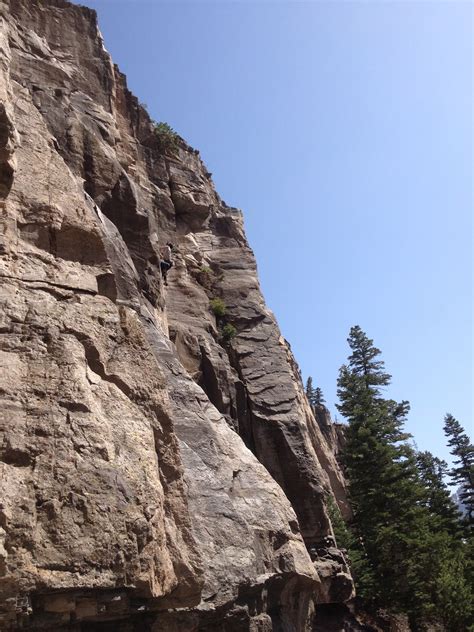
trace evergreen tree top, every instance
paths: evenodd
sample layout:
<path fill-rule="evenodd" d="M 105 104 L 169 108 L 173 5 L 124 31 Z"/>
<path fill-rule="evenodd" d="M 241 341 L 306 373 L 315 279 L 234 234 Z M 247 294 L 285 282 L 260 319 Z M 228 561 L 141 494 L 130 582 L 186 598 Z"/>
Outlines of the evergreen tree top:
<path fill-rule="evenodd" d="M 321 387 L 316 387 L 315 391 L 314 392 L 314 400 L 316 405 L 324 405 L 325 401 L 322 391 Z"/>
<path fill-rule="evenodd" d="M 454 462 L 455 466 L 450 470 L 449 475 L 455 483 L 460 485 L 459 497 L 467 512 L 466 524 L 474 529 L 474 447 L 460 423 L 450 413 L 445 416 L 444 432 L 448 438 L 448 445 L 451 449 L 451 454 L 455 457 Z"/>
<path fill-rule="evenodd" d="M 375 400 L 384 401 L 381 397 L 381 387 L 389 385 L 391 377 L 385 370 L 384 362 L 379 358 L 381 351 L 373 345 L 373 340 L 368 337 L 358 325 L 351 328 L 347 341 L 352 352 L 348 359 L 348 364 L 341 367 L 338 380 L 338 395 L 340 402 L 338 409 L 347 419 L 354 418 L 372 402 L 375 406 Z"/>
<path fill-rule="evenodd" d="M 460 515 L 456 505 L 453 501 L 448 487 L 444 481 L 444 478 L 448 471 L 448 466 L 445 461 L 436 457 L 429 451 L 417 452 L 417 463 L 420 479 L 425 491 L 425 502 L 434 520 L 436 520 L 440 527 L 446 529 L 453 535 L 458 535 L 460 528 Z"/>
<path fill-rule="evenodd" d="M 456 458 L 455 463 L 462 464 L 462 468 L 467 476 L 471 485 L 474 486 L 474 446 L 470 441 L 462 426 L 450 413 L 445 416 L 444 432 L 448 438 L 448 446 L 451 447 L 451 454 Z"/>
<path fill-rule="evenodd" d="M 391 376 L 384 372 L 385 365 L 382 360 L 376 360 L 377 357 L 381 355 L 381 351 L 373 345 L 373 340 L 369 338 L 359 325 L 352 327 L 347 340 L 352 351 L 348 359 L 351 372 L 358 376 L 368 378 L 367 385 L 389 385 Z"/>
<path fill-rule="evenodd" d="M 311 375 L 307 380 L 305 392 L 309 402 L 312 407 L 319 406 L 324 406 L 325 400 L 321 388 L 319 387 L 313 388 L 313 381 Z"/>

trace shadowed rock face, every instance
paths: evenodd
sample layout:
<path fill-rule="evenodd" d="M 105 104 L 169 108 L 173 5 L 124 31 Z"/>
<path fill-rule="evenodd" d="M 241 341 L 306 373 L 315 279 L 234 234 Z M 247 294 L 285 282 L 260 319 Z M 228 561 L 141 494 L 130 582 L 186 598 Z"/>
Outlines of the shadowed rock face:
<path fill-rule="evenodd" d="M 309 631 L 319 604 L 344 602 L 352 597 L 352 584 L 343 556 L 335 547 L 324 498 L 333 492 L 343 511 L 348 511 L 332 438 L 313 414 L 304 396 L 298 366 L 260 292 L 254 258 L 245 238 L 241 213 L 222 202 L 198 153 L 179 139 L 176 152 L 163 153 L 149 118 L 104 49 L 94 12 L 62 0 L 0 0 L 0 199 L 2 416 L 0 420 L 0 630 L 151 630 L 156 632 L 235 631 Z M 170 239 L 177 247 L 167 289 L 161 284 L 159 247 Z M 209 300 L 218 297 L 225 303 L 225 314 L 215 317 Z"/>

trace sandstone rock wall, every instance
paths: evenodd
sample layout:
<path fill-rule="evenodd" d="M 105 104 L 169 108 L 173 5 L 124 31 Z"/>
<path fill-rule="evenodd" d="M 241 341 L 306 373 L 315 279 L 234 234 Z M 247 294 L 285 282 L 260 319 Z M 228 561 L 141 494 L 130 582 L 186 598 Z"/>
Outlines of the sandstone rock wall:
<path fill-rule="evenodd" d="M 334 493 L 343 510 L 347 509 L 343 482 L 329 434 L 324 433 L 305 399 L 298 367 L 260 293 L 254 257 L 245 238 L 241 212 L 223 203 L 198 152 L 180 140 L 177 151 L 164 153 L 147 114 L 132 95 L 104 47 L 93 11 L 62 0 L 0 0 L 0 51 L 1 371 L 2 415 L 0 425 L 0 630 L 144 630 L 186 632 L 201 630 L 296 631 L 309 629 L 317 604 L 344 602 L 352 596 L 352 585 L 343 556 L 335 547 L 324 495 Z M 159 247 L 170 239 L 178 247 L 166 289 L 159 272 Z M 217 297 L 225 304 L 225 314 L 216 317 L 209 305 Z"/>

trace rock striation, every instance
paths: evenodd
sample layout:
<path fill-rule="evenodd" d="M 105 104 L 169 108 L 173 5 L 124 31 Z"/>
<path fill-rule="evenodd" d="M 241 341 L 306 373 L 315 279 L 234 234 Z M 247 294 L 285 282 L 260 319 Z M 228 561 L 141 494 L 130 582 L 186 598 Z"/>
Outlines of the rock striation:
<path fill-rule="evenodd" d="M 354 588 L 343 554 L 337 549 L 326 507 L 327 494 L 335 495 L 342 512 L 349 516 L 343 477 L 336 459 L 336 433 L 329 420 L 309 407 L 295 360 L 260 292 L 255 260 L 244 233 L 242 213 L 221 200 L 198 153 L 178 137 L 172 150 L 164 148 L 146 111 L 127 89 L 126 81 L 105 50 L 94 11 L 63 0 L 0 0 L 0 177 L 1 373 L 2 415 L 0 419 L 0 630 L 195 632 L 199 631 L 298 632 L 311 629 L 335 605 L 351 600 Z M 159 248 L 169 240 L 177 245 L 168 288 L 162 285 Z"/>

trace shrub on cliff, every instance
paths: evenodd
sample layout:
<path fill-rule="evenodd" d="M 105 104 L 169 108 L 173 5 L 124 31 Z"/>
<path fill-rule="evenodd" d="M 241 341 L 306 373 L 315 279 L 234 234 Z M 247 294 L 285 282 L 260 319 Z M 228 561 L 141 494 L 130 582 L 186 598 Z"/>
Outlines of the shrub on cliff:
<path fill-rule="evenodd" d="M 213 284 L 215 280 L 215 276 L 212 269 L 208 266 L 204 265 L 199 268 L 195 274 L 196 279 L 200 285 L 210 292 L 212 290 Z"/>
<path fill-rule="evenodd" d="M 178 144 L 179 136 L 175 131 L 168 123 L 164 122 L 158 122 L 154 124 L 154 132 L 158 140 L 160 149 L 166 152 L 172 153 L 178 150 Z"/>
<path fill-rule="evenodd" d="M 221 318 L 225 316 L 226 312 L 226 306 L 224 302 L 221 298 L 216 297 L 210 300 L 210 307 L 215 316 Z"/>
<path fill-rule="evenodd" d="M 228 342 L 234 338 L 237 334 L 237 330 L 234 325 L 230 324 L 232 323 L 227 323 L 222 329 L 222 337 L 224 341 Z"/>

